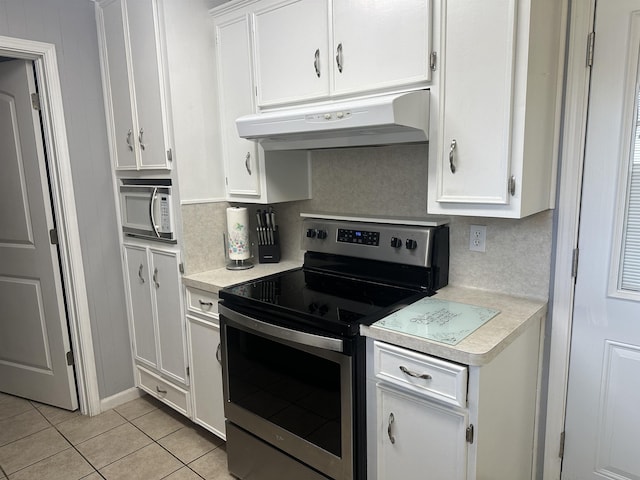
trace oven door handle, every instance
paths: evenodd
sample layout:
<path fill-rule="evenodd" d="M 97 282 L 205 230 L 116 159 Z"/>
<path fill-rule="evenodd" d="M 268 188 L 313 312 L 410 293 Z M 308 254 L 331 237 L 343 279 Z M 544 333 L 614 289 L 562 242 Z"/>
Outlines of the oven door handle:
<path fill-rule="evenodd" d="M 293 343 L 342 353 L 344 350 L 344 341 L 341 339 L 322 336 L 299 331 L 264 322 L 232 310 L 223 305 L 219 305 L 219 313 L 228 319 L 248 329 Z"/>

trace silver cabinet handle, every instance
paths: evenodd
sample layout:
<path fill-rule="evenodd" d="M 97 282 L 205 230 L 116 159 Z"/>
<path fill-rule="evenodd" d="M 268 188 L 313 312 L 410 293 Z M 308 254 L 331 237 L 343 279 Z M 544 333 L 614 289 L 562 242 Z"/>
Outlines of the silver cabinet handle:
<path fill-rule="evenodd" d="M 129 129 L 127 134 L 126 141 L 128 148 L 132 152 L 134 148 L 131 142 L 132 133 L 133 135 L 132 129 Z"/>
<path fill-rule="evenodd" d="M 156 386 L 156 389 L 157 393 L 164 395 L 168 394 L 167 393 L 167 390 L 163 390 L 158 386 Z"/>
<path fill-rule="evenodd" d="M 249 152 L 247 152 L 245 159 L 245 167 L 249 175 L 253 174 L 252 173 L 250 166 L 251 153 Z"/>
<path fill-rule="evenodd" d="M 140 128 L 138 136 L 138 140 L 141 148 L 143 150 L 145 150 L 145 145 L 143 142 L 143 135 L 144 133 L 143 128 Z"/>
<path fill-rule="evenodd" d="M 139 279 L 141 284 L 144 284 L 145 282 L 145 280 L 143 276 L 142 277 L 142 272 L 144 267 L 142 263 L 141 263 L 139 267 L 138 274 Z"/>
<path fill-rule="evenodd" d="M 316 49 L 314 56 L 314 66 L 317 77 L 320 78 L 321 74 L 320 69 L 320 53 L 319 49 Z"/>
<path fill-rule="evenodd" d="M 219 343 L 216 350 L 216 359 L 220 365 L 222 365 L 221 352 L 221 344 Z"/>
<path fill-rule="evenodd" d="M 153 277 L 153 281 L 156 288 L 159 288 L 160 286 L 157 280 L 158 273 L 158 269 L 156 268 L 154 268 Z"/>
<path fill-rule="evenodd" d="M 414 372 L 401 365 L 399 368 L 403 373 L 409 376 L 416 378 L 418 378 L 427 380 L 431 380 L 432 376 L 428 374 L 422 374 Z"/>
<path fill-rule="evenodd" d="M 336 50 L 336 61 L 339 72 L 342 73 L 343 69 L 343 48 L 342 43 L 339 43 Z"/>
<path fill-rule="evenodd" d="M 456 173 L 455 156 L 455 151 L 457 147 L 457 143 L 455 139 L 451 140 L 449 156 L 450 168 L 452 174 Z"/>
<path fill-rule="evenodd" d="M 395 421 L 394 414 L 391 412 L 389 416 L 388 423 L 387 433 L 390 440 L 392 444 L 395 444 L 395 437 L 392 433 L 392 425 Z"/>
<path fill-rule="evenodd" d="M 199 303 L 201 307 L 206 307 L 204 306 L 211 307 L 213 306 L 213 302 L 206 302 L 201 299 L 199 299 Z"/>

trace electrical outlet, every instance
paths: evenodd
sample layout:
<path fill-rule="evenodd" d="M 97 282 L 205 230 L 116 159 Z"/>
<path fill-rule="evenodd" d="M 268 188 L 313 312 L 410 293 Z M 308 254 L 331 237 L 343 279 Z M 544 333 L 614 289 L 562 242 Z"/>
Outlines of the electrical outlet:
<path fill-rule="evenodd" d="M 485 252 L 486 246 L 486 226 L 470 225 L 470 236 L 469 249 L 472 251 Z"/>

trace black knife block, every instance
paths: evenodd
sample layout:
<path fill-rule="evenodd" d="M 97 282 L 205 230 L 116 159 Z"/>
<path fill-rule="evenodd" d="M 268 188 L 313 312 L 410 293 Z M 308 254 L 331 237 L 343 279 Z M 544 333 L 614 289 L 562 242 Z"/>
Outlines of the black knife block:
<path fill-rule="evenodd" d="M 281 257 L 279 241 L 279 233 L 277 227 L 273 232 L 274 239 L 274 243 L 269 245 L 258 245 L 258 255 L 259 263 L 278 263 Z"/>

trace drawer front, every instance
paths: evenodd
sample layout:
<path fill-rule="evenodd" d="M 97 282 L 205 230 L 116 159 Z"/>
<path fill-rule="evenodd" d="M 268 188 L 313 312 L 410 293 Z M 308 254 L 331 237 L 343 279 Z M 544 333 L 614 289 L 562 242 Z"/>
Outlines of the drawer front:
<path fill-rule="evenodd" d="M 213 319 L 218 319 L 218 295 L 214 293 L 187 287 L 186 289 L 187 303 L 187 308 L 189 312 L 198 314 Z"/>
<path fill-rule="evenodd" d="M 374 370 L 377 379 L 390 383 L 402 389 L 419 395 L 436 399 L 446 403 L 466 408 L 468 368 L 464 366 L 439 359 L 391 345 L 376 341 L 374 345 Z"/>
<path fill-rule="evenodd" d="M 149 394 L 170 406 L 181 413 L 189 417 L 191 413 L 190 404 L 189 392 L 166 381 L 149 371 L 137 365 L 136 369 L 138 377 L 138 386 Z"/>

